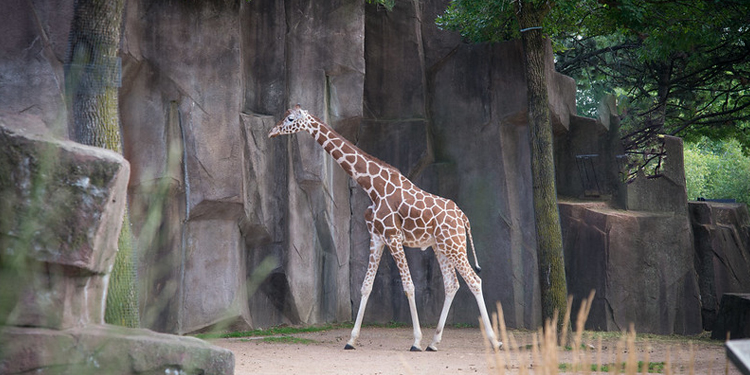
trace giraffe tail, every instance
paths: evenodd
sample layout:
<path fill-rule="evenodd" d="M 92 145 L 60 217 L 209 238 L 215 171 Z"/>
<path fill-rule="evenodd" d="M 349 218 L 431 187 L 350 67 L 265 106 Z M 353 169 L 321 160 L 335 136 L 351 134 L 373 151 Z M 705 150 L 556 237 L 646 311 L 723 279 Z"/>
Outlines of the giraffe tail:
<path fill-rule="evenodd" d="M 473 239 L 471 231 L 471 226 L 469 221 L 467 217 L 464 214 L 464 224 L 466 229 L 466 233 L 469 241 L 469 244 L 471 247 L 475 262 L 475 266 L 474 268 L 477 274 L 481 272 L 481 268 L 478 262 L 478 257 L 477 259 L 476 251 L 474 246 Z"/>

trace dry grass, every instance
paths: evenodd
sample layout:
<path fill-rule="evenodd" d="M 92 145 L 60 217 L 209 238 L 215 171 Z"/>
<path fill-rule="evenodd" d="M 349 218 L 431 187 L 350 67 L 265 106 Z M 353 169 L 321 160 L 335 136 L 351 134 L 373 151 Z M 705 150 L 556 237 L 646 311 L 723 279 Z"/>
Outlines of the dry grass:
<path fill-rule="evenodd" d="M 556 327 L 557 316 L 545 323 L 543 328 L 531 334 L 530 343 L 520 346 L 513 334 L 509 333 L 505 325 L 502 307 L 498 302 L 497 313 L 492 316 L 493 330 L 505 345 L 498 351 L 492 350 L 489 341 L 485 338 L 487 356 L 489 368 L 499 375 L 510 373 L 522 375 L 536 374 L 549 375 L 562 373 L 573 374 L 623 373 L 630 375 L 653 373 L 675 374 L 677 373 L 695 375 L 695 350 L 690 343 L 685 363 L 675 363 L 671 349 L 667 349 L 665 361 L 661 362 L 651 362 L 650 353 L 651 349 L 647 341 L 636 341 L 636 332 L 632 324 L 627 332 L 622 332 L 614 345 L 614 350 L 605 350 L 602 340 L 602 335 L 594 335 L 584 329 L 594 295 L 594 291 L 583 301 L 575 321 L 575 330 L 571 335 L 558 333 Z M 567 333 L 570 316 L 566 313 L 562 332 Z M 571 310 L 572 298 L 568 298 L 567 312 Z M 728 373 L 725 365 L 723 370 L 715 373 Z M 677 358 L 685 357 L 678 353 Z M 560 360 L 565 357 L 565 362 Z"/>

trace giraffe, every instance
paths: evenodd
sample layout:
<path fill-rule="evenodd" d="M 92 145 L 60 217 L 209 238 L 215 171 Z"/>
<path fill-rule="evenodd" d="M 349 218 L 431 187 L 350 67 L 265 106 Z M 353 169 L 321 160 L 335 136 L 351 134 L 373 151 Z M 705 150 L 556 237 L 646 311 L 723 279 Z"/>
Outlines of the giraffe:
<path fill-rule="evenodd" d="M 459 287 L 456 271 L 461 275 L 476 299 L 487 336 L 496 350 L 503 344 L 495 338 L 482 294 L 481 280 L 468 261 L 466 247 L 468 239 L 471 245 L 477 270 L 480 271 L 471 234 L 469 220 L 453 201 L 425 192 L 416 186 L 395 168 L 364 152 L 323 122 L 297 105 L 288 111 L 269 133 L 269 138 L 303 131 L 307 131 L 343 169 L 350 176 L 364 189 L 372 203 L 364 214 L 370 237 L 370 254 L 366 273 L 361 289 L 361 299 L 355 323 L 345 349 L 355 349 L 368 299 L 371 292 L 384 247 L 387 246 L 399 270 L 404 292 L 408 300 L 413 326 L 414 341 L 411 350 L 420 352 L 422 335 L 415 302 L 415 289 L 406 260 L 403 246 L 425 249 L 432 247 L 440 267 L 445 289 L 445 299 L 435 334 L 427 351 L 437 351 L 437 346 L 441 341 L 445 322 L 454 297 Z"/>

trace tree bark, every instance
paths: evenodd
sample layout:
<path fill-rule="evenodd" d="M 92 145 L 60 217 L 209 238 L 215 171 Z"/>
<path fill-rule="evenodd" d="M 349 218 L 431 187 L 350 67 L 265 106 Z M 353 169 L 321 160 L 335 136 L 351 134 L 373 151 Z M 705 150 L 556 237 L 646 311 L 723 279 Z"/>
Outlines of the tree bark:
<path fill-rule="evenodd" d="M 74 15 L 69 38 L 69 46 L 66 69 L 66 89 L 71 111 L 71 125 L 69 131 L 71 139 L 81 143 L 121 152 L 118 104 L 118 91 L 119 71 L 118 54 L 124 0 L 76 0 L 75 4 Z"/>
<path fill-rule="evenodd" d="M 65 73 L 66 97 L 69 113 L 69 135 L 72 140 L 88 145 L 105 148 L 122 154 L 118 101 L 118 91 L 120 76 L 120 65 L 118 56 L 124 0 L 75 0 L 74 15 L 71 27 Z M 107 323 L 131 327 L 140 326 L 137 305 L 137 291 L 129 217 L 126 211 L 120 236 L 115 264 L 111 274 L 108 289 L 105 319 Z"/>
<path fill-rule="evenodd" d="M 528 99 L 528 117 L 531 148 L 532 182 L 539 272 L 543 320 L 551 320 L 558 313 L 558 331 L 562 325 L 567 305 L 567 289 L 563 253 L 562 237 L 557 199 L 553 153 L 553 136 L 549 113 L 547 83 L 545 75 L 545 40 L 541 26 L 550 6 L 546 1 L 529 1 L 517 0 L 517 17 L 521 28 L 525 62 L 524 66 L 527 83 Z"/>

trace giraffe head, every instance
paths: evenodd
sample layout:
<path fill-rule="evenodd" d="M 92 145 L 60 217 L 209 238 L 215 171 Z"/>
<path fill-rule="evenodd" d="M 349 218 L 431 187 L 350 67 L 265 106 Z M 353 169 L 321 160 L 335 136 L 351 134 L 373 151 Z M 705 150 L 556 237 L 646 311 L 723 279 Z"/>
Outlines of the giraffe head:
<path fill-rule="evenodd" d="M 268 136 L 271 138 L 281 135 L 291 134 L 299 132 L 304 130 L 305 131 L 309 130 L 310 124 L 308 113 L 297 104 L 294 108 L 290 109 L 285 113 L 283 118 L 278 122 L 270 132 Z"/>

